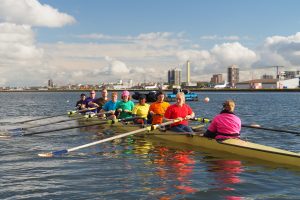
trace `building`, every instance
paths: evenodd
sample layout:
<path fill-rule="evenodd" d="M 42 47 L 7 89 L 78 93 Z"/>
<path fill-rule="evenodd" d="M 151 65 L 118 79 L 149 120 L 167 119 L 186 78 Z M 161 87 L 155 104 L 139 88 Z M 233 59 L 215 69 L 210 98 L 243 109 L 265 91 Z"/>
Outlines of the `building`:
<path fill-rule="evenodd" d="M 233 65 L 229 67 L 228 68 L 228 82 L 230 87 L 235 88 L 237 83 L 239 82 L 239 67 L 238 69 L 237 65 Z"/>
<path fill-rule="evenodd" d="M 255 80 L 251 80 L 237 83 L 236 86 L 236 88 L 241 89 L 275 89 L 277 88 L 277 84 L 278 80 L 276 79 L 253 79 Z"/>
<path fill-rule="evenodd" d="M 300 82 L 300 77 L 296 77 L 296 78 L 286 80 L 270 79 L 259 79 L 251 80 L 243 82 L 240 82 L 236 84 L 236 88 L 241 89 L 292 89 L 299 88 Z"/>
<path fill-rule="evenodd" d="M 51 78 L 50 80 L 49 78 L 48 83 L 48 88 L 53 88 L 54 86 L 54 84 Z"/>
<path fill-rule="evenodd" d="M 280 89 L 292 89 L 299 88 L 300 84 L 300 77 L 295 77 L 295 78 L 284 80 L 279 80 L 277 83 L 277 88 Z"/>
<path fill-rule="evenodd" d="M 190 61 L 188 60 L 186 64 L 186 82 L 188 86 L 190 83 Z"/>
<path fill-rule="evenodd" d="M 274 79 L 273 75 L 269 75 L 265 74 L 261 76 L 261 79 L 265 79 L 263 80 L 268 79 Z"/>
<path fill-rule="evenodd" d="M 182 73 L 181 69 L 180 69 L 174 68 L 176 69 L 169 70 L 168 73 L 168 83 L 171 85 L 175 85 L 180 86 L 181 84 L 181 71 Z"/>
<path fill-rule="evenodd" d="M 284 79 L 293 79 L 297 77 L 299 77 L 300 73 L 300 71 L 286 71 L 282 72 Z"/>
<path fill-rule="evenodd" d="M 210 82 L 214 84 L 218 84 L 223 82 L 223 79 L 222 74 L 215 74 L 211 77 L 211 81 Z"/>

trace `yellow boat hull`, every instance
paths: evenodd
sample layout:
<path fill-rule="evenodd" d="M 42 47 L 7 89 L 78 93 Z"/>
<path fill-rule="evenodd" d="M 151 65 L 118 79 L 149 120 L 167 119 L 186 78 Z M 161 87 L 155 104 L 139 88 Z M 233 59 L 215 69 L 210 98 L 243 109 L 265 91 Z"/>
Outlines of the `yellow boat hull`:
<path fill-rule="evenodd" d="M 153 133 L 148 133 L 147 137 L 163 140 L 171 142 L 180 143 L 204 148 L 218 151 L 225 152 L 241 156 L 277 163 L 288 165 L 296 166 L 300 167 L 300 154 L 272 147 L 249 142 L 239 139 L 229 139 L 221 141 L 218 141 L 214 139 L 210 139 L 202 136 L 196 135 L 190 135 L 174 133 L 159 133 L 161 134 Z"/>
<path fill-rule="evenodd" d="M 204 131 L 197 132 L 192 135 L 184 133 L 179 133 L 173 132 L 168 130 L 164 132 L 159 130 L 154 130 L 149 132 L 145 132 L 146 138 L 153 139 L 157 139 L 175 143 L 189 145 L 202 148 L 219 151 L 250 158 L 259 159 L 265 161 L 286 165 L 290 165 L 300 167 L 300 153 L 296 153 L 289 151 L 281 149 L 263 145 L 258 144 L 246 141 L 239 139 L 230 139 L 219 141 L 201 136 L 201 134 Z M 118 123 L 108 126 L 113 129 L 119 130 L 119 132 L 128 132 L 142 127 L 135 125 L 129 124 L 125 125 L 122 123 Z"/>

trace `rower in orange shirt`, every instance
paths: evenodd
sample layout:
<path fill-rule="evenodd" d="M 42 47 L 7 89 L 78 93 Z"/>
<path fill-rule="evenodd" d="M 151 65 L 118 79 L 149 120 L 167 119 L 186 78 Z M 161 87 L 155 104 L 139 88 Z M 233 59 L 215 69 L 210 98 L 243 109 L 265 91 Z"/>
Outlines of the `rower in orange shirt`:
<path fill-rule="evenodd" d="M 163 122 L 163 118 L 164 114 L 165 113 L 167 109 L 170 105 L 169 103 L 164 101 L 165 96 L 163 92 L 162 91 L 158 91 L 156 95 L 157 95 L 157 101 L 151 104 L 149 108 L 149 114 L 151 115 L 152 119 L 152 124 L 161 124 Z"/>

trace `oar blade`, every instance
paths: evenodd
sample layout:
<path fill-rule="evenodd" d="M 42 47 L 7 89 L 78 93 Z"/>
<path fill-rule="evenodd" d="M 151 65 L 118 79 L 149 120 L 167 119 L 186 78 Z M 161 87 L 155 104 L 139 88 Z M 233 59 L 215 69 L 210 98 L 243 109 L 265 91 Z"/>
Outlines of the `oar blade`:
<path fill-rule="evenodd" d="M 48 158 L 57 156 L 61 156 L 68 153 L 68 150 L 66 149 L 62 149 L 64 150 L 55 151 L 46 153 L 42 153 L 38 154 L 39 157 L 43 157 Z"/>

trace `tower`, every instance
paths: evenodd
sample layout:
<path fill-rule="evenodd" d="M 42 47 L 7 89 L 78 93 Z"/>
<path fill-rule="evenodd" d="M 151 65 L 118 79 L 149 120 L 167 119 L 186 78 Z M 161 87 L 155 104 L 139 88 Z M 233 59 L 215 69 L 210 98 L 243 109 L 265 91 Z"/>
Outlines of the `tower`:
<path fill-rule="evenodd" d="M 175 69 L 169 70 L 168 73 L 168 83 L 172 85 L 175 85 L 180 86 L 181 84 L 181 70 L 176 68 Z"/>
<path fill-rule="evenodd" d="M 186 65 L 186 84 L 189 85 L 190 81 L 190 62 L 191 61 L 187 60 Z"/>
<path fill-rule="evenodd" d="M 236 87 L 236 83 L 240 82 L 239 81 L 239 67 L 238 69 L 237 65 L 233 65 L 229 67 L 228 68 L 228 80 L 229 86 L 232 86 L 230 87 L 234 88 Z"/>

